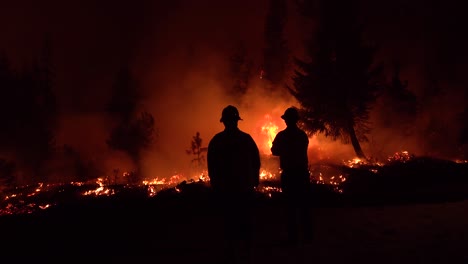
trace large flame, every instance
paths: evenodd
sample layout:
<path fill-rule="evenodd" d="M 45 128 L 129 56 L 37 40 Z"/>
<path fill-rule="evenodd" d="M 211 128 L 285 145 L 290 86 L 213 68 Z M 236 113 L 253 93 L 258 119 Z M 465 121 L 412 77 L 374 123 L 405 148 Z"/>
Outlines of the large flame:
<path fill-rule="evenodd" d="M 264 116 L 265 120 L 266 120 L 264 124 L 261 128 L 262 135 L 264 135 L 264 139 L 261 146 L 263 153 L 268 155 L 271 154 L 271 149 L 273 141 L 275 137 L 278 132 L 279 127 L 273 122 L 271 115 L 268 114 Z"/>

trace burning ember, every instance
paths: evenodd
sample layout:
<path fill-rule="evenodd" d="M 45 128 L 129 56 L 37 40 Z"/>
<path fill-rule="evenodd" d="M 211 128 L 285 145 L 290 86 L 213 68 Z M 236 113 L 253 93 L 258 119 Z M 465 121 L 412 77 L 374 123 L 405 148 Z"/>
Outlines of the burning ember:
<path fill-rule="evenodd" d="M 391 155 L 388 159 L 389 162 L 406 162 L 414 158 L 414 155 L 410 155 L 408 151 L 400 151 L 402 152 L 396 152 L 392 157 Z"/>
<path fill-rule="evenodd" d="M 277 175 L 273 173 L 263 169 L 262 171 L 261 169 L 260 175 L 260 179 L 261 181 L 270 180 L 278 180 L 278 179 Z"/>
<path fill-rule="evenodd" d="M 139 182 L 130 182 L 125 184 L 109 181 L 109 177 L 102 177 L 89 182 L 77 182 L 50 184 L 38 183 L 37 185 L 17 187 L 10 191 L 5 193 L 4 198 L 0 202 L 0 215 L 23 214 L 29 214 L 38 211 L 50 208 L 58 204 L 61 200 L 82 199 L 78 197 L 106 197 L 115 195 L 132 189 L 151 197 L 156 197 L 161 190 L 173 189 L 174 193 L 184 192 L 183 183 L 199 183 L 204 184 L 209 182 L 209 177 L 207 171 L 203 171 L 189 178 L 181 174 L 175 174 L 167 178 L 160 178 L 146 179 Z M 336 193 L 343 193 L 343 185 L 347 180 L 351 171 L 346 169 L 372 172 L 376 174 L 385 166 L 390 165 L 396 162 L 401 164 L 406 163 L 415 157 L 406 151 L 396 153 L 387 159 L 387 164 L 356 158 L 347 161 L 343 161 L 343 166 L 322 164 L 310 169 L 310 175 L 312 184 L 326 185 Z M 256 190 L 268 197 L 281 192 L 279 175 L 281 171 L 273 172 L 266 169 L 262 168 L 260 172 L 260 184 Z M 467 160 L 457 160 L 454 164 L 466 164 Z M 273 131 L 278 128 L 271 125 L 269 130 L 265 127 L 265 131 Z M 122 177 L 130 177 L 131 173 L 123 172 Z"/>
<path fill-rule="evenodd" d="M 206 171 L 202 171 L 199 175 L 196 175 L 192 178 L 187 180 L 183 175 L 175 174 L 168 178 L 157 178 L 144 180 L 138 183 L 119 184 L 109 181 L 109 177 L 101 177 L 89 182 L 75 182 L 56 184 L 47 184 L 39 183 L 33 186 L 24 186 L 16 188 L 4 197 L 3 201 L 0 201 L 0 215 L 23 214 L 29 214 L 39 210 L 45 210 L 57 204 L 55 200 L 58 193 L 63 193 L 65 195 L 89 197 L 108 196 L 112 196 L 129 189 L 140 189 L 147 192 L 148 197 L 155 197 L 161 190 L 172 188 L 177 192 L 182 191 L 176 187 L 183 181 L 196 182 L 208 182 L 209 178 Z M 131 177 L 131 174 L 127 172 L 122 172 L 122 178 Z"/>
<path fill-rule="evenodd" d="M 274 193 L 281 193 L 282 191 L 280 187 L 270 186 L 261 186 L 256 190 L 259 192 L 265 194 L 270 198 L 271 198 Z"/>
<path fill-rule="evenodd" d="M 98 178 L 96 182 L 99 186 L 97 189 L 93 190 L 89 190 L 83 193 L 83 195 L 93 195 L 97 196 L 101 195 L 105 195 L 107 196 L 115 194 L 114 190 L 110 189 L 105 186 L 104 186 L 102 178 Z"/>
<path fill-rule="evenodd" d="M 54 188 L 55 186 L 54 184 L 50 184 L 38 183 L 37 186 L 27 186 L 23 187 L 21 191 L 7 195 L 5 197 L 1 203 L 0 201 L 0 205 L 6 204 L 0 207 L 0 215 L 25 214 L 31 213 L 39 209 L 44 210 L 55 204 L 52 202 L 42 201 L 44 193 Z M 26 200 L 41 200 L 41 202 L 26 202 Z"/>

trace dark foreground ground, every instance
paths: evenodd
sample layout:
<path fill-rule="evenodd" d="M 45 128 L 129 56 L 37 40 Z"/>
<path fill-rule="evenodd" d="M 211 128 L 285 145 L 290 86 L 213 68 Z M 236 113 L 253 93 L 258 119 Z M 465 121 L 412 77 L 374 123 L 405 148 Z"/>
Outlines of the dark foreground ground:
<path fill-rule="evenodd" d="M 0 218 L 1 230 L 1 258 L 8 261 L 2 263 L 13 263 L 24 259 L 36 261 L 58 260 L 63 263 L 82 261 L 103 261 L 107 263 L 222 263 L 222 246 L 221 219 L 212 209 L 206 199 L 192 197 L 191 199 L 173 198 L 162 202 L 158 200 L 107 200 L 69 204 L 31 215 L 4 216 Z M 280 202 L 274 199 L 266 200 L 260 199 L 256 205 L 254 229 L 254 245 L 251 259 L 253 263 L 468 263 L 468 200 L 431 203 L 415 203 L 395 205 L 341 206 L 313 206 L 315 237 L 311 244 L 295 247 L 282 246 L 280 242 L 285 238 L 285 219 Z"/>
<path fill-rule="evenodd" d="M 440 160 L 421 158 L 389 165 L 381 168 L 375 173 L 375 167 L 364 167 L 357 169 L 344 168 L 348 178 L 342 185 L 344 191 L 341 195 L 331 189 L 333 185 L 318 184 L 313 186 L 309 203 L 313 219 L 310 223 L 313 227 L 315 235 L 310 244 L 293 247 L 282 244 L 286 237 L 286 220 L 280 194 L 269 197 L 259 194 L 255 202 L 253 242 L 251 263 L 425 263 L 468 263 L 468 163 L 461 164 Z M 107 197 L 84 197 L 73 185 L 36 193 L 25 203 L 20 198 L 16 201 L 24 207 L 51 201 L 61 201 L 50 208 L 23 215 L 0 215 L 0 263 L 19 263 L 24 260 L 39 262 L 59 261 L 61 263 L 94 262 L 114 263 L 223 263 L 223 247 L 222 219 L 213 207 L 211 195 L 206 183 L 190 183 L 162 191 L 149 199 L 146 189 L 122 189 L 118 194 Z"/>

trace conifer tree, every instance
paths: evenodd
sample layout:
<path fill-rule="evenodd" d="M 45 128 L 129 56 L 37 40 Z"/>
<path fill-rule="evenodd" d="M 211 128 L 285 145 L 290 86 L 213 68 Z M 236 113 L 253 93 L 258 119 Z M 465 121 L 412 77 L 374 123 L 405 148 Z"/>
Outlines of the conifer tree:
<path fill-rule="evenodd" d="M 263 65 L 264 74 L 262 77 L 270 82 L 273 87 L 277 87 L 282 85 L 285 79 L 288 62 L 289 52 L 287 47 L 287 43 L 284 37 L 284 30 L 287 20 L 287 4 L 285 0 L 269 0 L 269 9 L 266 17 L 264 33 L 265 37 L 265 43 Z"/>
<path fill-rule="evenodd" d="M 363 37 L 363 28 L 358 20 L 355 12 L 356 8 L 355 1 L 321 0 L 315 7 L 306 2 L 298 2 L 299 7 L 304 10 L 303 14 L 312 18 L 317 18 L 317 30 L 312 33 L 312 38 L 307 39 L 306 48 L 309 59 L 295 59 L 296 70 L 293 79 L 293 85 L 288 89 L 300 104 L 303 117 L 303 126 L 309 134 L 320 132 L 334 139 L 340 138 L 346 142 L 351 142 L 357 157 L 366 158 L 359 142 L 367 140 L 366 136 L 370 130 L 368 121 L 370 109 L 377 96 L 377 91 L 382 87 L 379 78 L 383 68 L 373 62 L 376 47 L 365 41 Z M 318 10 L 311 10 L 306 8 L 318 8 Z"/>

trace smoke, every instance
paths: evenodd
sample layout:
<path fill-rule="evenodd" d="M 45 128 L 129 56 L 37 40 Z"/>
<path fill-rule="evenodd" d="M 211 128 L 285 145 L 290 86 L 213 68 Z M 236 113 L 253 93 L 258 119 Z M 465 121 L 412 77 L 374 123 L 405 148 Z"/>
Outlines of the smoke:
<path fill-rule="evenodd" d="M 192 161 L 194 157 L 185 151 L 190 148 L 192 138 L 198 131 L 203 141 L 201 147 L 206 147 L 213 136 L 224 128 L 219 121 L 222 109 L 229 104 L 237 106 L 243 119 L 239 124 L 240 129 L 252 135 L 260 149 L 262 155 L 269 156 L 269 137 L 263 127 L 270 123 L 276 126 L 278 132 L 286 127 L 280 116 L 287 107 L 300 105 L 285 91 L 284 87 L 278 87 L 273 94 L 257 76 L 251 78 L 247 94 L 239 98 L 230 97 L 226 91 L 232 83 L 229 74 L 229 56 L 235 43 L 242 41 L 247 45 L 249 54 L 258 66 L 261 61 L 263 25 L 262 16 L 256 15 L 245 16 L 242 22 L 235 19 L 222 19 L 223 13 L 214 7 L 210 8 L 203 4 L 197 7 L 191 5 L 178 7 L 174 15 L 166 17 L 138 44 L 131 62 L 135 73 L 142 82 L 144 98 L 140 108 L 149 112 L 155 117 L 157 133 L 153 147 L 143 154 L 143 175 L 150 177 L 166 177 L 176 174 L 188 174 L 200 171 Z M 453 106 L 458 104 L 457 109 L 463 102 L 454 103 L 453 99 L 460 98 L 457 94 L 450 93 L 440 97 L 440 101 L 429 104 L 422 108 L 410 132 L 399 126 L 389 127 L 374 126 L 379 118 L 387 113 L 376 105 L 372 113 L 373 132 L 369 135 L 370 142 L 361 142 L 366 155 L 382 160 L 396 152 L 405 150 L 418 155 L 448 154 L 452 149 L 451 144 L 428 142 L 426 135 L 429 125 L 435 122 L 447 128 L 446 133 L 438 136 L 437 141 L 454 138 L 455 131 Z M 84 147 L 83 151 L 89 153 L 99 153 L 107 174 L 111 173 L 112 169 L 118 168 L 122 171 L 131 170 L 135 167 L 124 154 L 109 151 L 104 142 L 109 131 L 105 115 L 91 113 L 87 122 L 82 121 L 93 140 L 93 144 L 79 143 L 82 135 L 72 138 L 74 128 L 64 123 L 70 141 Z M 310 138 L 309 158 L 311 163 L 329 162 L 336 163 L 353 158 L 355 154 L 351 145 L 329 139 L 318 133 Z M 422 79 L 424 75 L 418 63 L 405 68 L 402 73 L 402 80 L 409 80 L 409 88 L 420 96 L 428 84 Z M 232 9 L 242 13 L 240 7 L 233 4 Z M 387 61 L 395 53 L 389 52 L 390 56 L 380 56 Z M 201 12 L 193 19 L 194 8 Z M 393 122 L 398 123 L 399 116 L 394 116 Z M 294 50 L 293 56 L 303 52 Z M 298 43 L 297 38 L 290 42 Z"/>
<path fill-rule="evenodd" d="M 224 128 L 219 121 L 222 109 L 229 104 L 237 106 L 243 119 L 239 124 L 240 129 L 252 135 L 264 156 L 269 154 L 268 141 L 272 139 L 263 126 L 270 124 L 277 127 L 278 132 L 286 126 L 280 117 L 286 108 L 300 105 L 280 86 L 273 92 L 265 87 L 265 83 L 254 74 L 246 94 L 238 98 L 231 97 L 225 92 L 233 82 L 229 76 L 229 58 L 233 46 L 239 42 L 244 43 L 257 67 L 261 64 L 264 22 L 268 1 L 170 1 L 166 3 L 159 1 L 139 1 L 131 5 L 90 1 L 71 3 L 51 0 L 46 2 L 25 5 L 9 3 L 0 17 L 0 26 L 5 40 L 0 46 L 17 64 L 36 56 L 45 33 L 51 33 L 57 92 L 61 112 L 57 133 L 57 146 L 69 145 L 101 166 L 103 175 L 111 175 L 114 169 L 129 171 L 136 169 L 130 158 L 121 152 L 110 150 L 105 142 L 112 127 L 103 110 L 108 100 L 114 74 L 124 64 L 129 64 L 142 85 L 144 98 L 139 109 L 148 111 L 155 117 L 157 133 L 153 147 L 142 154 L 143 174 L 148 177 L 166 177 L 178 173 L 194 172 L 198 169 L 191 161 L 194 157 L 187 154 L 193 136 L 198 132 L 203 140 L 202 147 L 206 147 L 213 136 Z M 438 33 L 438 49 L 430 47 L 432 32 L 425 32 L 423 39 L 420 35 L 425 25 L 411 22 L 419 21 L 416 8 L 398 21 L 393 20 L 395 6 L 383 15 L 380 5 L 369 3 L 370 25 L 369 36 L 374 38 L 382 47 L 381 60 L 388 62 L 397 59 L 406 66 L 402 71 L 402 80 L 409 80 L 409 88 L 422 98 L 420 112 L 410 131 L 397 127 L 374 126 L 369 141 L 362 146 L 367 155 L 383 159 L 395 152 L 404 150 L 421 155 L 453 156 L 457 153 L 455 140 L 459 124 L 454 120 L 465 104 L 464 89 L 449 72 L 458 72 L 465 66 L 452 70 L 444 70 L 446 65 L 455 65 L 435 57 L 456 57 L 457 52 L 444 53 L 443 43 L 458 43 L 457 48 L 465 44 L 456 42 L 455 36 Z M 311 163 L 326 162 L 340 162 L 354 157 L 353 147 L 317 134 L 310 138 L 309 158 Z M 302 58 L 304 53 L 302 44 L 309 25 L 298 16 L 294 6 L 290 6 L 286 37 L 293 56 Z M 438 82 L 444 92 L 424 98 L 424 93 L 430 85 L 425 79 L 428 74 L 424 65 L 430 65 L 432 70 L 443 76 Z M 386 112 L 376 104 L 371 121 L 375 125 Z M 396 115 L 392 121 L 399 123 Z"/>
<path fill-rule="evenodd" d="M 113 30 L 105 35 L 95 34 L 101 44 L 95 47 L 93 53 L 94 60 L 100 61 L 99 67 L 89 63 L 94 68 L 93 72 L 81 77 L 78 84 L 74 84 L 61 95 L 61 101 L 64 108 L 73 110 L 66 113 L 60 121 L 58 143 L 71 145 L 86 156 L 89 155 L 102 164 L 104 174 L 109 175 L 115 169 L 122 171 L 132 171 L 135 167 L 124 153 L 109 150 L 105 142 L 111 129 L 111 124 L 102 110 L 107 102 L 113 74 L 122 63 L 129 63 L 137 79 L 141 81 L 144 97 L 139 110 L 151 113 L 155 118 L 157 134 L 152 148 L 143 153 L 142 167 L 144 175 L 150 177 L 164 177 L 193 170 L 194 165 L 191 161 L 194 157 L 187 154 L 186 150 L 190 148 L 192 137 L 199 131 L 203 140 L 202 147 L 206 147 L 212 136 L 224 128 L 219 121 L 221 110 L 228 104 L 236 105 L 238 99 L 228 97 L 224 92 L 229 84 L 228 60 L 234 43 L 241 41 L 249 46 L 250 56 L 261 54 L 263 22 L 263 11 L 266 2 L 253 3 L 249 1 L 226 3 L 219 3 L 211 1 L 177 1 L 172 4 L 154 4 L 146 6 L 151 16 L 134 21 L 128 16 L 123 17 L 128 24 L 122 32 L 118 33 Z M 114 7 L 110 13 L 125 14 L 120 8 Z M 97 29 L 104 29 L 108 23 L 99 21 Z M 241 112 L 248 118 L 249 114 L 239 107 Z M 133 10 L 140 15 L 143 8 Z M 96 49 L 107 46 L 110 50 Z"/>
<path fill-rule="evenodd" d="M 195 169 L 191 161 L 194 157 L 187 154 L 186 150 L 190 148 L 192 138 L 198 131 L 203 141 L 201 147 L 207 147 L 210 140 L 215 134 L 223 130 L 224 126 L 220 121 L 222 109 L 228 105 L 233 105 L 237 107 L 243 120 L 239 121 L 239 128 L 252 135 L 258 146 L 262 155 L 269 155 L 270 151 L 268 146 L 269 136 L 267 131 L 263 127 L 270 122 L 284 129 L 284 122 L 280 117 L 286 108 L 295 104 L 293 98 L 288 98 L 284 92 L 267 92 L 264 81 L 257 76 L 252 77 L 246 94 L 239 97 L 228 95 L 229 86 L 233 83 L 228 70 L 229 54 L 215 51 L 208 51 L 197 54 L 190 54 L 191 59 L 187 67 L 186 58 L 180 58 L 180 53 L 175 51 L 173 57 L 169 58 L 170 66 L 177 70 L 166 72 L 163 77 L 157 73 L 149 73 L 145 83 L 145 87 L 158 87 L 148 94 L 148 98 L 144 103 L 144 107 L 154 115 L 157 121 L 158 136 L 153 148 L 144 158 L 145 175 L 169 175 L 188 171 Z"/>

